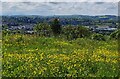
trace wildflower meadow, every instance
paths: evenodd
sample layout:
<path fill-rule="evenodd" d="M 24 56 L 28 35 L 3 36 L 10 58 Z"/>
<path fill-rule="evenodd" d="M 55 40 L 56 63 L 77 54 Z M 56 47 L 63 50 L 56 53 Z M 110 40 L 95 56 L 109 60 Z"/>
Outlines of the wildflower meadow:
<path fill-rule="evenodd" d="M 101 41 L 88 39 L 86 38 L 78 38 L 74 40 L 67 40 L 63 38 L 57 37 L 39 37 L 34 35 L 30 35 L 14 34 L 15 35 L 3 36 L 2 40 L 2 76 L 5 77 L 117 77 L 119 72 L 119 68 L 118 59 L 119 61 L 118 52 L 118 41 L 116 40 Z"/>

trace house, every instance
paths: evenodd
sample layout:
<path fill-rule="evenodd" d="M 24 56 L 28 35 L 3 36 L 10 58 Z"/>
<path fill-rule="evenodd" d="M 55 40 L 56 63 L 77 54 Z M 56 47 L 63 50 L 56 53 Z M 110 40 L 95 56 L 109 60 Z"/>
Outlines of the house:
<path fill-rule="evenodd" d="M 93 31 L 94 32 L 102 34 L 110 34 L 116 30 L 118 29 L 116 28 L 104 27 L 96 27 L 98 28 L 94 28 Z"/>
<path fill-rule="evenodd" d="M 29 31 L 33 30 L 34 25 L 30 24 L 31 25 L 24 25 L 16 26 L 12 26 L 8 29 L 11 30 L 23 30 L 28 31 L 29 29 Z"/>
<path fill-rule="evenodd" d="M 34 34 L 36 32 L 32 31 L 25 31 L 26 34 Z"/>

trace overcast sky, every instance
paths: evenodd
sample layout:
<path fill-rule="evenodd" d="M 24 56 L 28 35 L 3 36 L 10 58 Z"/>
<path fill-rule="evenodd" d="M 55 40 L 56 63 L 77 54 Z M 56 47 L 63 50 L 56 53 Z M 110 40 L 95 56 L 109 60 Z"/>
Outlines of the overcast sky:
<path fill-rule="evenodd" d="M 51 15 L 118 15 L 118 2 L 2 2 L 2 12 L 1 10 L 2 15 L 44 15 L 42 16 Z"/>
<path fill-rule="evenodd" d="M 120 0 L 0 0 L 3 2 L 119 2 Z"/>

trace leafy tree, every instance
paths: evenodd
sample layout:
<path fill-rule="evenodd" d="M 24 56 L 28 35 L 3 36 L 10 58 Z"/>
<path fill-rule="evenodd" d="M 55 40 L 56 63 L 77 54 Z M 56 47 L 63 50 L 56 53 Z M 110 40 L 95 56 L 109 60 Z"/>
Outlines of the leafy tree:
<path fill-rule="evenodd" d="M 52 35 L 52 33 L 50 25 L 49 25 L 46 23 L 38 23 L 40 24 L 36 24 L 34 27 L 34 30 L 37 35 L 42 36 L 48 36 Z"/>
<path fill-rule="evenodd" d="M 91 33 L 90 33 L 89 29 L 86 28 L 82 26 L 75 26 L 67 25 L 69 26 L 64 26 L 62 32 L 65 36 L 66 34 L 67 39 L 71 39 L 82 38 L 90 36 Z"/>
<path fill-rule="evenodd" d="M 51 22 L 51 28 L 53 32 L 54 36 L 56 36 L 60 34 L 61 32 L 61 26 L 59 21 L 60 20 L 56 18 L 52 21 L 54 22 Z"/>
<path fill-rule="evenodd" d="M 9 27 L 7 25 L 3 25 L 5 26 L 2 26 L 2 30 L 7 30 Z"/>
<path fill-rule="evenodd" d="M 105 41 L 105 37 L 101 34 L 93 34 L 92 37 L 93 40 Z"/>
<path fill-rule="evenodd" d="M 12 31 L 8 30 L 9 26 L 5 25 L 6 26 L 2 26 L 2 34 L 3 36 L 6 35 L 10 34 L 11 32 Z"/>
<path fill-rule="evenodd" d="M 120 29 L 118 30 L 117 30 L 110 34 L 110 39 L 120 39 Z"/>

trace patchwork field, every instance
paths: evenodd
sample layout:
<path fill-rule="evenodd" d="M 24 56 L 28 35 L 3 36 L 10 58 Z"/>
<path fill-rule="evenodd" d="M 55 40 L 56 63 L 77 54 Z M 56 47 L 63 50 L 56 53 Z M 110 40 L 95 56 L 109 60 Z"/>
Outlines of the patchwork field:
<path fill-rule="evenodd" d="M 3 77 L 13 77 L 17 76 L 22 77 L 67 77 L 114 77 L 118 76 L 119 67 L 118 64 L 118 50 L 117 41 L 115 40 L 101 41 L 93 40 L 85 38 L 79 38 L 75 40 L 69 41 L 59 37 L 58 38 L 52 37 L 39 37 L 31 35 L 16 35 L 18 34 L 14 35 L 4 36 L 2 40 L 2 52 L 3 57 L 2 60 L 2 73 Z"/>

